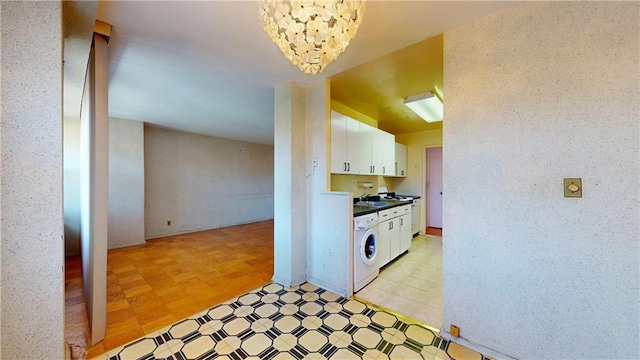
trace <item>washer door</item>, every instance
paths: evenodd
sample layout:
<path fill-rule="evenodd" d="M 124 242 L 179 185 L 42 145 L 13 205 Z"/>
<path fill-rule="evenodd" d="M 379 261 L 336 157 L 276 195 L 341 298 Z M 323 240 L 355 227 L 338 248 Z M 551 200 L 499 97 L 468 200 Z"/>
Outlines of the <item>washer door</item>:
<path fill-rule="evenodd" d="M 364 235 L 361 240 L 360 247 L 359 251 L 362 262 L 367 265 L 372 265 L 376 263 L 378 252 L 378 238 L 377 233 L 372 230 L 374 229 L 369 229 Z"/>

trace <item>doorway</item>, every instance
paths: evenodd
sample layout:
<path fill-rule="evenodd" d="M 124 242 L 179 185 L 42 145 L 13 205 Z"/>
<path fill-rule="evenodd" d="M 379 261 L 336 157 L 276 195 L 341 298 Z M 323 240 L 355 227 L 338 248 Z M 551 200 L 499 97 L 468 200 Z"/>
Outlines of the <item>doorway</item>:
<path fill-rule="evenodd" d="M 426 162 L 425 167 L 426 171 L 425 192 L 426 197 L 425 202 L 425 213 L 426 235 L 442 236 L 442 204 L 443 194 L 442 147 L 433 147 L 431 148 L 426 148 L 426 153 L 425 158 Z"/>
<path fill-rule="evenodd" d="M 407 196 L 421 196 L 422 207 L 419 219 L 421 231 L 419 235 L 413 238 L 410 250 L 379 270 L 379 276 L 369 284 L 355 294 L 357 298 L 362 299 L 397 313 L 408 316 L 423 323 L 429 327 L 437 330 L 442 327 L 442 315 L 443 311 L 442 296 L 442 239 L 441 235 L 442 223 L 442 146 L 428 148 L 424 146 L 421 150 L 420 167 L 421 174 L 417 176 L 420 190 L 417 194 L 401 193 Z M 439 231 L 436 235 L 424 231 L 428 226 Z"/>

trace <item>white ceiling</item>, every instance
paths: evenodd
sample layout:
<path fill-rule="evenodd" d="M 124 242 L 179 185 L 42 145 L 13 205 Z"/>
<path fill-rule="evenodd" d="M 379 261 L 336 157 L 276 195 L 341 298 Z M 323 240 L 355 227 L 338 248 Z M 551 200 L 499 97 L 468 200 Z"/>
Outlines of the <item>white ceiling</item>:
<path fill-rule="evenodd" d="M 514 2 L 492 2 L 368 1 L 363 22 L 356 36 L 343 54 L 321 74 L 313 76 L 303 74 L 286 59 L 263 31 L 257 16 L 257 3 L 252 1 L 167 2 L 122 1 L 100 1 L 98 9 L 98 19 L 114 25 L 109 48 L 109 116 L 140 121 L 178 130 L 258 143 L 273 144 L 273 86 L 291 81 L 309 84 L 449 30 L 511 6 Z"/>

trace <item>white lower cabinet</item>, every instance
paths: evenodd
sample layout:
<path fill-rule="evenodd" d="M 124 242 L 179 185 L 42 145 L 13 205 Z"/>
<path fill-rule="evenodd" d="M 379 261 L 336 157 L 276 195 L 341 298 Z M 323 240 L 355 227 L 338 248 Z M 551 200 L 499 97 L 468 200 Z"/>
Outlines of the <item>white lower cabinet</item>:
<path fill-rule="evenodd" d="M 389 240 L 390 248 L 389 252 L 390 256 L 389 262 L 400 255 L 400 242 L 399 235 L 400 237 L 399 228 L 400 230 L 399 223 L 399 219 L 397 217 L 387 221 L 387 226 L 389 234 Z"/>
<path fill-rule="evenodd" d="M 379 217 L 380 221 L 378 225 L 380 266 L 381 267 L 393 260 L 401 254 L 408 250 L 411 244 L 412 235 L 411 230 L 411 209 L 410 205 L 406 205 L 384 210 L 379 212 Z"/>
<path fill-rule="evenodd" d="M 400 232 L 399 230 L 400 236 L 400 253 L 403 253 L 409 249 L 411 245 L 412 239 L 412 218 L 411 214 L 405 214 L 400 217 Z"/>
<path fill-rule="evenodd" d="M 390 262 L 391 258 L 390 255 L 391 239 L 390 220 L 388 221 L 383 221 L 378 224 L 378 234 L 379 246 L 378 253 L 379 259 L 378 263 L 380 267 L 385 265 Z"/>

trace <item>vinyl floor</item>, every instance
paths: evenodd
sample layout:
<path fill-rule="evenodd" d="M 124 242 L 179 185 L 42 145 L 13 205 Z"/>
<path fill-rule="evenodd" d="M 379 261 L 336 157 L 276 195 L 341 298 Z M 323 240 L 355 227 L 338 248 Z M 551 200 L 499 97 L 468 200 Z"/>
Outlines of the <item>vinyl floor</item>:
<path fill-rule="evenodd" d="M 413 359 L 446 360 L 450 359 L 487 360 L 484 356 L 452 342 L 446 341 L 430 330 L 414 323 L 409 319 L 399 317 L 354 299 L 347 299 L 308 283 L 292 288 L 270 283 L 148 335 L 124 346 L 111 350 L 97 358 L 101 360 L 146 359 L 262 359 L 266 360 L 277 359 Z"/>
<path fill-rule="evenodd" d="M 411 247 L 408 252 L 402 255 L 388 265 L 381 269 L 379 276 L 369 284 L 360 290 L 355 296 L 395 312 L 406 315 L 437 329 L 441 329 L 443 308 L 442 299 L 442 237 L 422 235 L 413 239 Z"/>

